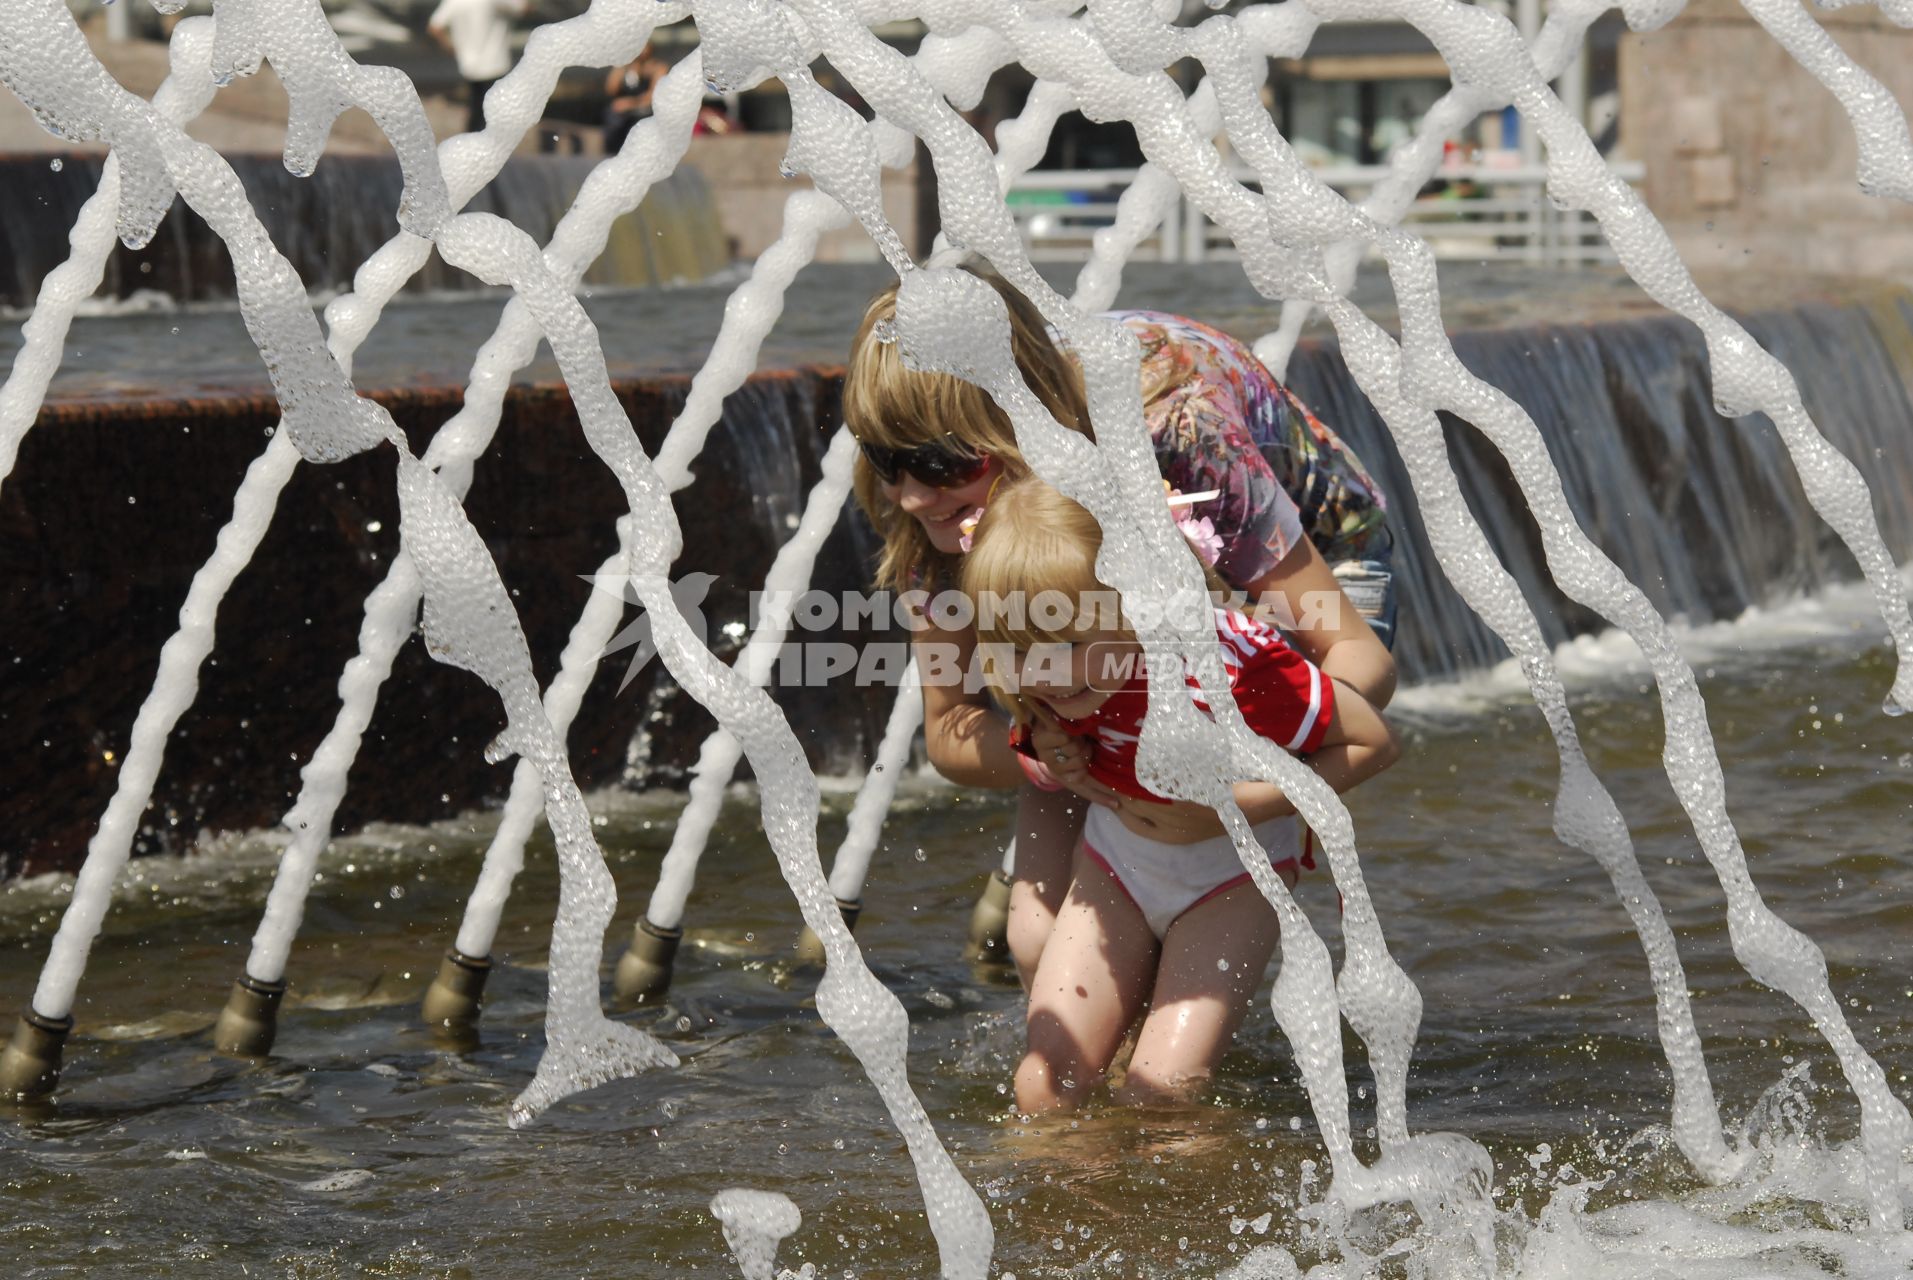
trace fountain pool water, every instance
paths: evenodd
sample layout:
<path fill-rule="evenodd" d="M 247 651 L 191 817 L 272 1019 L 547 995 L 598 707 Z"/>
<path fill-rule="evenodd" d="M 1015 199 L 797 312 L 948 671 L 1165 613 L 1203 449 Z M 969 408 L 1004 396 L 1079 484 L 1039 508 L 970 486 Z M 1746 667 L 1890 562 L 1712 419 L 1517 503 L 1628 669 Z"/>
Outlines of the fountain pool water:
<path fill-rule="evenodd" d="M 570 1100 L 525 1131 L 507 1128 L 504 1105 L 529 1080 L 538 1049 L 554 863 L 541 837 L 503 923 L 481 1044 L 443 1049 L 417 1023 L 415 1002 L 497 816 L 337 839 L 322 859 L 275 1058 L 252 1063 L 212 1055 L 205 1038 L 274 867 L 278 841 L 231 838 L 202 856 L 137 860 L 119 891 L 77 1012 L 82 1022 L 57 1110 L 0 1127 L 0 1228 L 11 1260 L 151 1277 L 250 1267 L 251 1274 L 604 1275 L 722 1280 L 738 1275 L 705 1208 L 716 1191 L 739 1184 L 789 1195 L 805 1215 L 779 1262 L 834 1277 L 924 1275 L 928 1242 L 907 1162 L 850 1057 L 806 1008 L 812 979 L 785 971 L 799 922 L 757 832 L 755 794 L 739 788 L 721 814 L 669 1005 L 640 1016 L 684 1061 Z M 1826 1054 L 1781 999 L 1751 983 L 1729 956 L 1714 893 L 1654 759 L 1659 730 L 1624 644 L 1587 641 L 1562 652 L 1591 757 L 1635 823 L 1640 851 L 1679 936 L 1728 1129 L 1752 1133 L 1759 1156 L 1733 1184 L 1706 1188 L 1665 1134 L 1667 1081 L 1639 950 L 1597 867 L 1549 834 L 1546 783 L 1522 766 L 1547 740 L 1513 673 L 1426 685 L 1401 695 L 1409 751 L 1352 804 L 1391 942 L 1428 1001 L 1409 1094 L 1419 1124 L 1471 1133 L 1496 1156 L 1503 1277 L 1677 1276 L 1690 1280 L 1902 1274 L 1867 1242 L 1849 1143 L 1857 1117 Z M 914 777 L 891 815 L 857 937 L 912 1016 L 912 1079 L 998 1224 L 998 1267 L 1021 1277 L 1214 1277 L 1269 1244 L 1317 1266 L 1342 1252 L 1294 1209 L 1324 1191 L 1320 1142 L 1279 1030 L 1259 1010 L 1202 1105 L 1161 1115 L 1096 1109 L 1077 1120 L 1023 1126 L 1007 1116 L 1020 996 L 961 961 L 965 910 L 1011 815 L 1002 804 Z M 1776 908 L 1826 944 L 1836 987 L 1895 1076 L 1913 1060 L 1913 1002 L 1905 978 L 1913 883 L 1902 849 L 1913 763 L 1872 697 L 1887 668 L 1852 589 L 1689 637 L 1719 732 L 1762 882 Z M 592 802 L 623 900 L 643 902 L 683 796 L 606 793 Z M 49 876 L 0 893 L 0 1001 L 22 1002 L 70 886 Z M 1350 1244 L 1374 1255 L 1406 1239 L 1392 1274 L 1469 1275 L 1390 1210 L 1372 1210 L 1350 1228 Z M 1336 904 L 1325 882 L 1304 882 L 1300 901 L 1333 940 Z M 842 783 L 827 794 L 821 842 L 834 845 L 852 800 Z M 1359 1151 L 1374 1117 L 1361 1072 L 1352 1077 Z"/>
<path fill-rule="evenodd" d="M 1694 674 L 1665 623 L 1577 526 L 1528 412 L 1465 368 L 1444 334 L 1427 250 L 1314 184 L 1253 102 L 1256 60 L 1299 46 L 1325 17 L 1401 16 L 1430 34 L 1475 106 L 1511 103 L 1548 143 L 1553 197 L 1595 213 L 1646 292 L 1703 329 L 1722 412 L 1770 414 L 1815 506 L 1861 563 L 1885 626 L 1904 649 L 1913 625 L 1858 473 L 1827 446 L 1788 372 L 1698 290 L 1634 195 L 1608 176 L 1505 20 L 1449 0 L 1303 0 L 1181 30 L 1135 0 L 1095 0 L 1088 15 L 925 1 L 934 40 L 914 63 L 877 43 L 864 25 L 877 16 L 831 0 L 700 0 L 695 13 L 707 45 L 660 84 L 658 118 L 589 183 L 544 253 L 514 226 L 460 209 L 522 128 L 564 60 L 621 59 L 673 10 L 588 14 L 540 32 L 521 67 L 493 93 L 493 127 L 435 150 L 404 78 L 351 63 L 309 0 L 258 0 L 179 27 L 173 79 L 150 108 L 105 78 L 55 0 L 27 0 L 0 20 L 0 76 L 56 129 L 116 148 L 75 237 L 74 267 L 48 295 L 0 408 L 8 468 L 109 226 L 143 242 L 177 189 L 233 249 L 240 309 L 270 371 L 286 422 L 242 487 L 228 534 L 196 578 L 102 822 L 6 1067 L 9 1089 L 42 1090 L 53 1065 L 22 1050 L 66 1019 L 168 737 L 213 649 L 216 612 L 295 468 L 390 446 L 397 455 L 403 555 L 367 606 L 361 651 L 339 683 L 345 704 L 285 821 L 292 835 L 240 991 L 275 1001 L 360 735 L 416 607 L 432 654 L 491 685 L 509 719 L 487 758 L 521 757 L 515 797 L 485 856 L 485 917 L 466 926 L 491 944 L 538 805 L 548 817 L 562 874 L 548 955 L 544 1050 L 509 1115 L 523 1125 L 575 1092 L 680 1061 L 668 1038 L 700 1029 L 694 1003 L 660 1025 L 609 1022 L 598 1009 L 597 973 L 611 879 L 561 745 L 581 689 L 618 618 L 599 607 L 580 620 L 561 676 L 541 695 L 509 596 L 460 502 L 499 417 L 499 388 L 544 337 L 560 364 L 591 449 L 614 472 L 628 506 L 606 574 L 625 569 L 666 665 L 735 738 L 759 777 L 763 832 L 827 962 L 816 1008 L 860 1064 L 908 1148 L 943 1274 L 964 1280 L 988 1273 L 996 1224 L 975 1148 L 938 1129 L 905 1057 L 906 1011 L 840 922 L 818 861 L 817 792 L 789 724 L 751 679 L 714 661 L 667 588 L 683 535 L 665 497 L 753 362 L 783 293 L 747 286 L 653 469 L 610 385 L 595 330 L 571 293 L 611 219 L 681 156 L 701 73 L 723 89 L 779 74 L 797 115 L 787 171 L 810 173 L 824 195 L 793 199 L 785 237 L 759 271 L 784 282 L 828 220 L 857 217 L 904 282 L 896 334 L 909 361 L 979 381 L 1013 417 L 1026 455 L 1106 523 L 1105 576 L 1138 604 L 1164 603 L 1194 570 L 1164 515 L 1140 428 L 1132 343 L 1075 307 L 1030 268 L 995 184 L 1025 158 L 992 157 L 945 102 L 973 99 L 990 69 L 1015 55 L 1089 114 L 1129 119 L 1149 157 L 1232 235 L 1259 294 L 1323 304 L 1353 372 L 1401 448 L 1444 570 L 1520 659 L 1562 766 L 1556 831 L 1605 867 L 1654 958 L 1655 1016 L 1675 1077 L 1673 1142 L 1713 1188 L 1595 1220 L 1584 1202 L 1635 1171 L 1598 1142 L 1564 1174 L 1550 1140 L 1527 1154 L 1547 1200 L 1533 1229 L 1462 1190 L 1492 1159 L 1472 1138 L 1428 1134 L 1440 1093 L 1409 1102 L 1410 1055 L 1425 1006 L 1381 924 L 1437 914 L 1370 894 L 1345 808 L 1296 764 L 1244 733 L 1225 692 L 1208 689 L 1217 725 L 1157 689 L 1139 760 L 1145 780 L 1172 794 L 1213 801 L 1236 822 L 1244 860 L 1284 917 L 1284 955 L 1271 1000 L 1298 1064 L 1321 1155 L 1302 1156 L 1281 1241 L 1239 1255 L 1244 1275 L 1293 1273 L 1294 1255 L 1338 1257 L 1344 1273 L 1378 1249 L 1405 1270 L 1460 1274 L 1583 1265 L 1592 1222 L 1660 1248 L 1682 1207 L 1727 1207 L 1705 1244 L 1717 1253 L 1840 1254 L 1850 1271 L 1905 1265 L 1904 1151 L 1913 1128 L 1864 1031 L 1870 1007 L 1762 897 L 1745 864 L 1761 843 L 1724 808 L 1725 781 Z M 1547 566 L 1572 599 L 1624 630 L 1645 652 L 1666 720 L 1666 774 L 1726 900 L 1725 933 L 1744 972 L 1791 995 L 1832 1052 L 1860 1110 L 1860 1139 L 1829 1155 L 1800 1147 L 1797 1079 L 1742 1127 L 1722 1126 L 1671 936 L 1635 867 L 1655 830 L 1640 823 L 1653 789 L 1629 795 L 1632 831 L 1586 764 L 1599 735 L 1569 707 L 1540 629 L 1447 480 L 1435 411 L 1464 412 L 1503 453 L 1539 520 Z M 334 114 L 361 104 L 392 140 L 405 178 L 398 237 L 369 261 L 317 331 L 293 271 L 271 245 L 228 167 L 178 129 L 214 84 L 270 58 L 292 95 L 286 166 L 309 172 Z M 420 462 L 383 408 L 351 393 L 352 355 L 392 294 L 431 249 L 515 296 L 474 370 L 465 410 Z M 908 153 L 906 130 L 923 140 L 937 168 L 944 229 L 1013 279 L 1070 342 L 1086 372 L 1096 446 L 1049 422 L 1008 362 L 1000 304 L 967 276 L 912 263 L 882 211 L 877 172 Z M 1261 858 L 1225 789 L 1242 772 L 1279 779 L 1322 839 L 1344 909 L 1343 968 Z M 1879 194 L 1904 194 L 1913 166 L 1904 118 L 1844 56 L 1764 7 L 1756 13 L 1841 95 L 1861 135 L 1862 182 Z M 1384 253 L 1403 322 L 1400 346 L 1341 295 L 1323 252 L 1354 238 Z M 821 52 L 878 111 L 870 124 L 818 87 L 805 69 Z M 1260 197 L 1233 181 L 1204 140 L 1220 124 L 1263 182 Z M 1178 644 L 1212 683 L 1216 664 L 1190 619 L 1167 619 L 1147 637 Z M 1735 1217 L 1779 1196 L 1807 1226 L 1749 1236 Z M 279 1190 L 330 1195 L 375 1183 L 377 1171 L 351 1166 Z M 1375 1068 L 1374 1096 L 1346 1073 L 1340 1018 L 1346 1016 Z M 1081 296 L 1100 297 L 1124 253 L 1120 235 L 1103 241 Z M 1212 79 L 1187 103 L 1159 69 L 1188 54 Z M 1432 867 L 1417 883 L 1478 908 L 1466 874 Z M 999 1053 L 1004 1020 L 965 1021 L 975 1063 Z M 1442 825 L 1424 791 L 1395 801 L 1411 831 Z M 1163 184 L 1152 178 L 1118 224 L 1139 225 Z M 1202 1161 L 1200 1138 L 1153 1153 L 1170 1165 Z M 1480 812 L 1473 788 L 1451 778 L 1432 789 Z M 1234 1146 L 1227 1189 L 1262 1162 Z M 1135 1269 L 1140 1243 L 1088 1264 Z M 838 1082 L 822 1098 L 829 1111 L 857 1109 Z M 1268 1225 L 1228 1203 L 1239 1236 Z M 1070 1146 L 1063 1129 L 1025 1135 L 1049 1149 Z M 1671 8 L 1635 7 L 1637 27 L 1667 20 Z M 923 1002 L 950 1011 L 959 998 L 938 987 Z M 404 1082 L 405 1069 L 383 1061 L 367 1074 Z M 1913 702 L 1896 671 L 1889 709 Z M 167 1156 L 193 1166 L 205 1150 L 183 1145 Z M 768 1269 L 761 1236 L 744 1266 Z M 1424 1045 L 1421 1067 L 1454 1065 Z M 1569 28 L 1596 10 L 1564 7 Z"/>

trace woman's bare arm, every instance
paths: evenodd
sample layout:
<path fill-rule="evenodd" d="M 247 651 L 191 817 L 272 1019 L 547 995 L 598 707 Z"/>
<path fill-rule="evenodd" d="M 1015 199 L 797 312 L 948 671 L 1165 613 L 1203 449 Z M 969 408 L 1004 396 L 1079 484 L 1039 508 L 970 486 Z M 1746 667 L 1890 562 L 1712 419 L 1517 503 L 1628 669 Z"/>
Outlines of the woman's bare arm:
<path fill-rule="evenodd" d="M 1264 576 L 1242 586 L 1251 612 L 1282 627 L 1298 649 L 1328 675 L 1359 692 L 1374 708 L 1386 707 L 1396 687 L 1396 667 L 1391 655 L 1341 590 L 1331 570 L 1311 542 L 1305 539 Z"/>
<path fill-rule="evenodd" d="M 1345 682 L 1338 681 L 1336 712 L 1321 748 L 1305 758 L 1306 765 L 1339 794 L 1382 772 L 1399 758 L 1401 747 L 1399 735 L 1370 702 Z M 1252 825 L 1297 812 L 1292 802 L 1272 783 L 1258 781 L 1235 784 L 1236 801 Z"/>
<path fill-rule="evenodd" d="M 941 775 L 959 785 L 1004 789 L 1020 786 L 1026 778 L 1009 745 L 1006 721 L 988 705 L 989 695 L 984 691 L 965 692 L 963 673 L 968 671 L 976 644 L 974 629 L 955 631 L 928 625 L 912 642 L 923 683 L 925 740 L 929 760 Z"/>

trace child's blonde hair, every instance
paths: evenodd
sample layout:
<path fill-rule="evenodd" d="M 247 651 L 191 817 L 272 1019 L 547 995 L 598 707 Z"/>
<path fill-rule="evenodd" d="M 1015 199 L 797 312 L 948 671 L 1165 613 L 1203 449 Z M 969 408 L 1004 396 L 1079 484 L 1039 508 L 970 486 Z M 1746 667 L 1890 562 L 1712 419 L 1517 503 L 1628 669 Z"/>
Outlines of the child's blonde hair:
<path fill-rule="evenodd" d="M 1115 615 L 1115 593 L 1096 577 L 1094 565 L 1102 543 L 1102 530 L 1089 511 L 1033 475 L 997 486 L 975 531 L 971 551 L 962 558 L 958 585 L 974 607 L 979 645 L 1010 646 L 1023 653 L 1042 643 L 1072 643 L 1108 624 L 1127 637 Z M 984 656 L 992 696 L 1022 725 L 1033 719 L 1029 704 L 1016 691 L 1012 672 L 996 669 L 993 656 Z M 1059 593 L 1065 612 L 1053 615 L 1042 598 L 1047 593 Z"/>
<path fill-rule="evenodd" d="M 1087 509 L 1033 474 L 995 485 L 972 538 L 972 550 L 961 558 L 958 586 L 975 606 L 978 640 L 1026 649 L 1035 643 L 1075 641 L 1092 632 L 1112 632 L 1126 638 L 1134 638 L 1126 622 L 1113 617 L 1104 604 L 1116 594 L 1096 576 L 1095 565 L 1103 540 L 1102 528 Z M 1026 604 L 1045 592 L 1062 593 L 1070 602 L 1070 625 L 1047 628 L 1039 620 L 1047 610 L 998 608 L 995 602 L 1021 599 Z M 1233 605 L 1237 596 L 1211 565 L 1203 564 L 1204 579 L 1212 600 Z"/>
<path fill-rule="evenodd" d="M 907 370 L 897 343 L 877 340 L 876 326 L 894 320 L 897 290 L 894 284 L 874 297 L 853 340 L 843 395 L 843 418 L 859 441 L 899 449 L 943 442 L 951 435 L 965 447 L 996 459 L 1010 481 L 1029 474 L 1008 419 L 981 388 L 950 375 Z M 1012 354 L 1026 383 L 1061 425 L 1091 434 L 1081 372 L 1056 344 L 1036 307 L 995 274 L 972 270 L 1001 295 L 1009 310 Z M 896 591 L 950 581 L 955 577 L 955 558 L 936 551 L 919 522 L 883 497 L 881 481 L 861 456 L 855 465 L 854 488 L 860 504 L 885 543 L 876 576 L 878 585 Z"/>
<path fill-rule="evenodd" d="M 1120 613 L 1116 593 L 1098 578 L 1094 567 L 1103 542 L 1102 528 L 1087 509 L 1033 475 L 997 486 L 973 534 L 972 550 L 962 558 L 958 584 L 973 606 L 979 644 L 1009 646 L 1024 652 L 1041 643 L 1074 643 L 1092 634 L 1133 640 L 1134 634 Z M 1031 718 L 1027 704 L 998 685 L 991 691 L 1021 724 Z M 1211 601 L 1232 602 L 1231 590 L 1210 565 L 1203 568 Z M 1060 616 L 1040 598 L 1049 592 L 1062 595 Z"/>
<path fill-rule="evenodd" d="M 962 560 L 958 585 L 976 609 L 978 641 L 1028 649 L 1037 643 L 1070 643 L 1117 620 L 1100 607 L 1105 600 L 1114 601 L 1114 592 L 1096 577 L 1094 565 L 1102 544 L 1102 530 L 1089 511 L 1037 477 L 1028 476 L 997 487 L 974 533 L 972 549 Z M 1058 593 L 1067 600 L 1066 623 L 1045 625 L 1049 611 L 1032 606 L 1043 593 Z"/>

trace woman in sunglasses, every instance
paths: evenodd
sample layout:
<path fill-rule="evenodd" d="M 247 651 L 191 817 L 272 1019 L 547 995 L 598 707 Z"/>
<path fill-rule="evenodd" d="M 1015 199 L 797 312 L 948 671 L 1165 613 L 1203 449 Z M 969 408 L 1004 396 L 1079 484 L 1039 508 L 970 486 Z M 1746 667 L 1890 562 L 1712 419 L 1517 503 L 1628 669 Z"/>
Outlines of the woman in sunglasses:
<path fill-rule="evenodd" d="M 1210 494 L 1192 514 L 1208 522 L 1218 576 L 1279 618 L 1299 619 L 1291 640 L 1308 659 L 1380 708 L 1394 690 L 1394 602 L 1384 501 L 1358 459 L 1236 340 L 1182 316 L 1135 311 L 1111 313 L 1141 341 L 1144 412 L 1164 482 L 1182 494 Z M 860 503 L 884 541 L 877 585 L 893 591 L 954 587 L 971 529 L 997 483 L 1029 475 L 1007 418 L 981 389 L 952 377 L 906 370 L 898 346 L 874 335 L 895 313 L 895 286 L 873 299 L 853 342 L 844 395 L 844 418 L 863 448 L 854 483 Z M 1008 936 L 1010 951 L 1027 986 L 1065 894 L 1088 803 L 1120 800 L 1089 777 L 1083 760 L 1058 758 L 1052 766 L 1069 788 L 1050 792 L 1035 785 L 984 692 L 927 680 L 923 690 L 928 757 L 941 774 L 958 784 L 1020 789 Z M 1012 353 L 1027 384 L 1062 426 L 1091 433 L 1081 372 L 1056 343 L 1036 308 L 1000 278 L 979 273 L 1005 299 L 1011 320 Z M 1190 803 L 1152 807 L 1167 839 L 1200 839 L 1222 829 L 1213 811 Z M 941 646 L 969 669 L 976 631 L 942 629 L 927 621 L 916 642 Z"/>

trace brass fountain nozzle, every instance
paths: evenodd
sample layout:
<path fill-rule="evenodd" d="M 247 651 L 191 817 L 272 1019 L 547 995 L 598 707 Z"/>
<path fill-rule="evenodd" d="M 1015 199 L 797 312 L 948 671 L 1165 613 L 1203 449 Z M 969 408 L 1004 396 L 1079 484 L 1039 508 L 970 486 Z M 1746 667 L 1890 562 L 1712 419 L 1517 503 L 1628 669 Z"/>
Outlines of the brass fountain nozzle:
<path fill-rule="evenodd" d="M 49 1096 L 58 1084 L 63 1046 L 74 1025 L 72 1017 L 48 1018 L 29 1009 L 19 1018 L 14 1034 L 0 1055 L 0 1101 L 33 1101 Z"/>
<path fill-rule="evenodd" d="M 804 926 L 795 948 L 795 959 L 798 964 L 809 966 L 823 966 L 828 960 L 820 938 L 809 926 Z M 847 930 L 854 932 L 863 907 L 861 899 L 846 900 L 834 898 Z"/>
<path fill-rule="evenodd" d="M 215 1026 L 214 1042 L 217 1052 L 244 1057 L 262 1057 L 268 1055 L 276 1037 L 278 1012 L 287 988 L 286 980 L 259 980 L 248 974 L 237 980 Z"/>
<path fill-rule="evenodd" d="M 490 957 L 472 957 L 463 954 L 454 947 L 447 950 L 422 1002 L 421 1016 L 428 1025 L 435 1028 L 467 1029 L 476 1022 L 480 1011 L 483 993 L 492 965 Z"/>
<path fill-rule="evenodd" d="M 619 960 L 614 977 L 614 991 L 620 999 L 636 1003 L 651 1003 L 661 998 L 670 985 L 675 955 L 683 936 L 682 928 L 662 928 L 641 917 L 635 928 L 630 946 Z"/>

